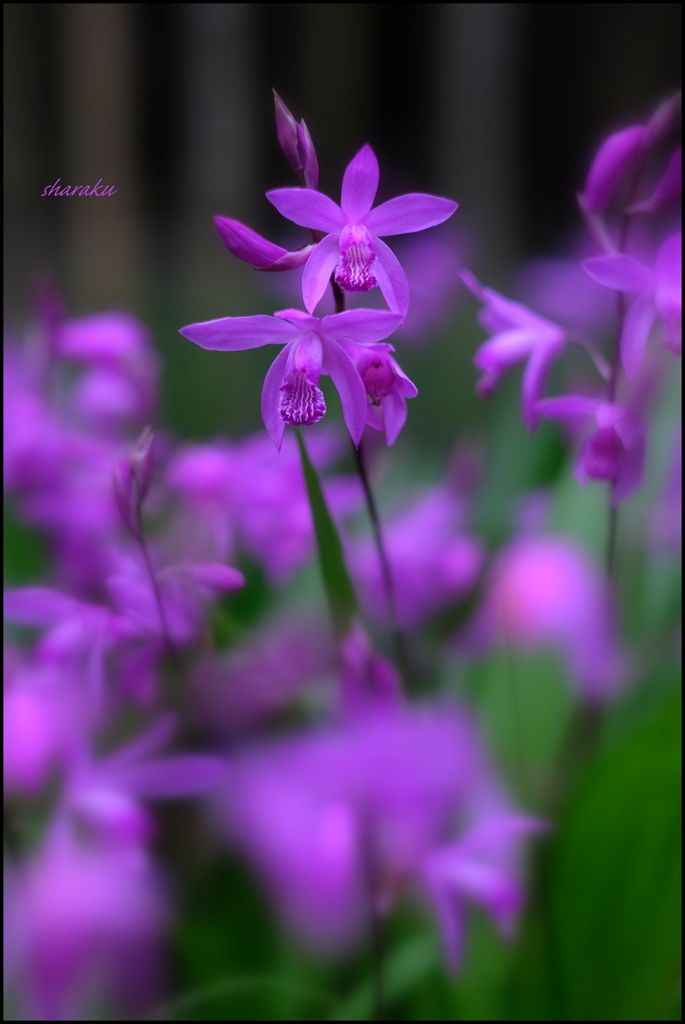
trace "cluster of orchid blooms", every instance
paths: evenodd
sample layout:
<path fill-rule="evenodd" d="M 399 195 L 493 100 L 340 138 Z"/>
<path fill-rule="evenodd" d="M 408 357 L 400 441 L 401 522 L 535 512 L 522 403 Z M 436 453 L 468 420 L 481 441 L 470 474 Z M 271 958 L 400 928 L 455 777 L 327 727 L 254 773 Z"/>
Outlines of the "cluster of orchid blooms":
<path fill-rule="evenodd" d="M 318 165 L 311 137 L 276 97 L 278 141 L 302 186 L 268 192 L 270 203 L 312 236 L 298 251 L 286 251 L 233 219 L 216 217 L 217 232 L 231 253 L 262 271 L 302 270 L 302 308 L 193 324 L 180 332 L 202 348 L 226 351 L 281 345 L 261 392 L 266 435 L 176 447 L 164 432 L 153 433 L 158 363 L 145 327 L 122 312 L 67 319 L 52 292 L 42 294 L 36 323 L 23 341 L 9 337 L 5 350 L 5 488 L 20 519 L 48 539 L 52 584 L 5 590 L 5 618 L 12 628 L 5 644 L 6 966 L 10 994 L 26 1019 L 77 1019 L 104 1003 L 134 1014 L 150 1007 L 164 987 L 160 945 L 173 911 L 173 899 L 151 852 L 157 800 L 197 797 L 206 803 L 217 841 L 241 850 L 263 882 L 285 926 L 312 949 L 340 952 L 353 946 L 407 894 L 435 910 L 449 967 L 458 970 L 465 941 L 465 906 L 476 902 L 509 937 L 523 902 L 523 841 L 548 825 L 516 807 L 488 757 L 474 712 L 443 697 L 420 701 L 406 692 L 408 681 L 374 643 L 393 618 L 409 640 L 481 584 L 476 611 L 445 643 L 452 657 L 480 658 L 500 644 L 518 650 L 552 646 L 580 700 L 599 706 L 623 690 L 628 676 L 605 574 L 575 540 L 546 534 L 536 514 L 524 515 L 512 540 L 491 558 L 470 526 L 472 489 L 459 471 L 419 494 L 383 526 L 389 578 L 373 539 L 349 528 L 364 499 L 356 477 L 326 474 L 322 482 L 363 612 L 344 637 L 330 637 L 315 607 L 297 601 L 268 612 L 251 630 L 236 622 L 227 645 L 215 628 L 246 579 L 256 566 L 277 594 L 314 555 L 314 526 L 295 438 L 285 426 L 306 427 L 307 448 L 319 473 L 335 464 L 341 438 L 322 421 L 327 409 L 319 378 L 327 373 L 340 394 L 345 424 L 356 448 L 367 426 L 395 443 L 417 389 L 400 368 L 389 337 L 401 339 L 410 301 L 408 278 L 384 237 L 429 229 L 449 219 L 458 205 L 448 199 L 411 193 L 373 207 L 380 173 L 373 149 L 365 145 L 344 171 L 340 206 L 318 190 Z M 542 417 L 565 420 L 580 446 L 575 469 L 579 482 L 607 481 L 613 506 L 639 487 L 646 453 L 645 409 L 655 388 L 650 336 L 658 319 L 668 353 L 681 352 L 680 234 L 669 233 L 650 264 L 625 252 L 629 220 L 653 214 L 659 231 L 680 191 L 679 148 L 645 199 L 639 189 L 673 131 L 680 105 L 670 100 L 646 124 L 613 134 L 598 150 L 579 200 L 591 238 L 601 253 L 583 261 L 585 275 L 617 296 L 620 336 L 615 359 L 606 361 L 591 339 L 483 286 L 465 269 L 460 278 L 482 304 L 480 321 L 491 336 L 475 354 L 479 394 L 487 396 L 510 366 L 523 360 L 522 418 L 532 432 Z M 544 398 L 548 374 L 570 341 L 583 345 L 602 379 L 601 390 Z M 344 308 L 346 295 L 379 288 L 389 309 Z M 330 285 L 337 312 L 318 318 L 316 309 Z M 174 746 L 200 738 L 210 752 L 176 752 Z M 284 713 L 296 709 L 300 725 L 283 732 Z M 671 479 L 663 499 L 672 508 L 678 490 Z M 614 227 L 613 200 L 625 210 Z"/>

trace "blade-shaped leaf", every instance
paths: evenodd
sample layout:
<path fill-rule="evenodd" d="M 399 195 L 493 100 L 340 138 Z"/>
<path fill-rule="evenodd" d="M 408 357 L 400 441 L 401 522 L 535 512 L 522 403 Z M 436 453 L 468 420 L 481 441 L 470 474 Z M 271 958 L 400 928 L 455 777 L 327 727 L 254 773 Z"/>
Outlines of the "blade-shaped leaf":
<path fill-rule="evenodd" d="M 352 617 L 357 613 L 358 608 L 354 589 L 345 564 L 342 546 L 337 528 L 327 507 L 318 475 L 307 453 L 300 430 L 295 429 L 300 451 L 307 490 L 314 524 L 321 571 L 334 629 L 337 636 L 342 637 L 348 634 Z"/>

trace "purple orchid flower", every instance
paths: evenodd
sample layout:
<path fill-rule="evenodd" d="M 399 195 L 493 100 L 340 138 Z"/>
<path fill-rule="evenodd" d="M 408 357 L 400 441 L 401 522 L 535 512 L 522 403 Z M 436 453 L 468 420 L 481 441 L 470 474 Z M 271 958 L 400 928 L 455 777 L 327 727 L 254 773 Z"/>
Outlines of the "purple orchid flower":
<path fill-rule="evenodd" d="M 494 389 L 503 373 L 516 363 L 527 360 L 522 383 L 522 418 L 529 431 L 535 431 L 540 420 L 535 404 L 542 396 L 551 365 L 562 351 L 566 338 L 563 328 L 533 312 L 525 306 L 506 298 L 492 289 L 485 287 L 468 271 L 464 270 L 460 275 L 463 282 L 484 305 L 478 316 L 479 321 L 493 337 L 478 349 L 474 357 L 474 365 L 485 373 L 477 384 L 477 392 L 480 397 L 487 397 Z"/>
<path fill-rule="evenodd" d="M 111 1005 L 128 1018 L 144 1019 L 162 990 L 158 946 L 168 916 L 163 886 L 144 849 L 101 848 L 69 838 L 59 842 L 48 842 L 25 862 L 8 872 L 5 881 L 5 936 L 11 951 L 7 981 L 10 993 L 18 997 L 22 1020 L 88 1020 L 104 1004 Z"/>
<path fill-rule="evenodd" d="M 546 535 L 515 538 L 498 556 L 489 575 L 485 598 L 470 626 L 456 643 L 482 655 L 497 643 L 516 650 L 553 648 L 563 660 L 571 684 L 587 703 L 602 704 L 615 698 L 626 683 L 626 664 L 617 642 L 613 601 L 603 574 L 580 545 L 567 537 Z"/>
<path fill-rule="evenodd" d="M 180 330 L 181 334 L 205 349 L 227 351 L 251 349 L 270 344 L 284 344 L 283 348 L 267 373 L 262 394 L 262 413 L 267 432 L 280 451 L 285 425 L 310 425 L 322 419 L 326 411 L 324 396 L 318 386 L 321 372 L 330 375 L 340 395 L 345 421 L 355 445 L 359 445 L 367 415 L 366 393 L 360 376 L 341 342 L 350 338 L 366 345 L 386 339 L 400 325 L 401 317 L 389 311 L 353 310 L 318 319 L 294 308 L 276 312 L 274 317 L 261 315 L 249 317 L 228 318 L 191 325 Z"/>
<path fill-rule="evenodd" d="M 537 403 L 537 409 L 547 418 L 576 421 L 593 417 L 598 429 L 584 441 L 576 460 L 574 471 L 579 484 L 584 485 L 590 480 L 606 481 L 612 484 L 609 505 L 614 507 L 635 491 L 641 483 L 644 466 L 646 429 L 637 412 L 630 407 L 581 396 L 565 396 L 543 400 Z"/>
<path fill-rule="evenodd" d="M 601 213 L 608 203 L 622 175 L 627 168 L 644 149 L 647 138 L 647 129 L 643 126 L 633 126 L 614 133 L 602 143 L 593 160 L 589 170 L 584 190 L 579 196 L 581 208 L 590 215 Z"/>
<path fill-rule="evenodd" d="M 303 299 L 309 313 L 313 313 L 333 274 L 337 284 L 345 291 L 365 292 L 379 285 L 391 311 L 399 313 L 404 321 L 409 307 L 409 290 L 406 276 L 395 256 L 379 237 L 420 231 L 445 222 L 459 205 L 448 199 L 422 194 L 410 194 L 395 198 L 371 210 L 379 182 L 378 162 L 370 146 L 365 145 L 353 159 L 344 173 L 340 207 L 328 197 L 311 189 L 281 189 L 267 193 L 267 198 L 286 217 L 298 225 L 327 233 L 310 256 L 303 275 Z"/>
<path fill-rule="evenodd" d="M 622 363 L 627 376 L 632 379 L 638 370 L 653 323 L 658 315 L 663 323 L 663 342 L 666 348 L 680 355 L 682 343 L 682 293 L 681 282 L 682 260 L 682 234 L 678 232 L 666 240 L 659 249 L 653 271 L 633 257 L 623 253 L 594 257 L 583 262 L 584 269 L 598 283 L 621 292 L 638 292 L 637 296 L 626 316 L 620 343 Z"/>
<path fill-rule="evenodd" d="M 406 399 L 416 397 L 418 390 L 411 380 L 403 372 L 396 361 L 389 353 L 395 350 L 391 344 L 379 343 L 364 346 L 354 342 L 343 342 L 363 382 L 368 400 L 366 425 L 377 431 L 385 431 L 387 445 L 393 445 L 407 418 Z"/>

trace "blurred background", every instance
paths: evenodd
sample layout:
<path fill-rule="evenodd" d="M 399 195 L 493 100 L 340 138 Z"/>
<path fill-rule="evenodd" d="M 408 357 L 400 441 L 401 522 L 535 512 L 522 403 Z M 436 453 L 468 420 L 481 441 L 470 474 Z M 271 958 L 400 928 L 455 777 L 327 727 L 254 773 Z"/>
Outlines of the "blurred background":
<path fill-rule="evenodd" d="M 609 131 L 642 120 L 680 81 L 680 4 L 5 4 L 5 295 L 10 326 L 27 318 L 37 277 L 53 275 L 73 316 L 102 308 L 127 308 L 153 326 L 165 359 L 165 415 L 167 424 L 193 436 L 208 436 L 220 429 L 239 435 L 260 427 L 257 394 L 269 354 L 261 351 L 227 361 L 193 349 L 175 333 L 184 323 L 240 313 L 269 312 L 298 298 L 292 275 L 259 275 L 224 251 L 211 222 L 214 214 L 236 217 L 276 241 L 301 243 L 262 195 L 266 189 L 296 183 L 276 143 L 271 88 L 276 88 L 297 118 L 305 117 L 318 150 L 322 189 L 338 197 L 343 167 L 366 140 L 376 149 L 381 165 L 380 200 L 414 189 L 448 195 L 461 203 L 453 224 L 457 264 L 468 261 L 487 283 L 507 289 L 520 259 L 552 251 L 579 222 L 574 199 L 596 145 Z M 408 372 L 421 373 L 426 401 L 417 403 L 407 437 L 436 438 L 442 425 L 465 427 L 482 413 L 473 398 L 471 358 L 479 333 L 455 346 L 453 331 L 447 341 L 409 358 Z M 59 177 L 62 185 L 103 182 L 119 190 L 107 199 L 40 196 Z M 446 372 L 453 390 L 443 394 Z"/>

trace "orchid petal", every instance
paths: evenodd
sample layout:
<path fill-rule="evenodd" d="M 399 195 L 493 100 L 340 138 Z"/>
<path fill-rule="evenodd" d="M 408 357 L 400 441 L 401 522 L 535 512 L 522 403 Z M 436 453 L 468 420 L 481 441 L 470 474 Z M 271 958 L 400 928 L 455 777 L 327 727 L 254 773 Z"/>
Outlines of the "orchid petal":
<path fill-rule="evenodd" d="M 601 145 L 590 166 L 584 192 L 585 205 L 590 212 L 596 213 L 601 212 L 608 203 L 621 175 L 643 144 L 646 136 L 646 129 L 642 126 L 633 126 L 613 134 Z"/>
<path fill-rule="evenodd" d="M 395 360 L 391 359 L 392 367 L 398 378 L 395 387 L 396 392 L 403 397 L 408 398 L 412 398 L 418 396 L 418 389 L 416 386 L 404 372 Z"/>
<path fill-rule="evenodd" d="M 253 349 L 269 344 L 285 344 L 300 335 L 298 329 L 285 321 L 264 315 L 224 318 L 190 325 L 179 330 L 182 335 L 206 350 L 234 351 Z"/>
<path fill-rule="evenodd" d="M 285 423 L 280 414 L 279 408 L 280 400 L 280 388 L 284 381 L 288 349 L 284 349 L 276 358 L 269 368 L 264 381 L 261 400 L 261 410 L 266 430 L 278 451 L 280 451 L 285 427 Z"/>
<path fill-rule="evenodd" d="M 499 373 L 528 357 L 537 340 L 537 333 L 527 328 L 513 328 L 499 333 L 479 347 L 474 355 L 473 362 L 477 368 L 486 371 L 496 369 Z"/>
<path fill-rule="evenodd" d="M 52 589 L 43 587 L 24 587 L 4 591 L 4 615 L 9 621 L 31 626 L 50 626 L 81 615 L 88 610 L 88 606 L 77 600 Z"/>
<path fill-rule="evenodd" d="M 658 287 L 680 287 L 682 275 L 682 233 L 678 232 L 666 240 L 659 248 L 655 265 L 655 275 Z"/>
<path fill-rule="evenodd" d="M 540 400 L 536 404 L 537 411 L 547 418 L 554 419 L 569 419 L 584 416 L 594 416 L 601 401 L 581 396 L 568 395 L 568 396 L 558 397 Z"/>
<path fill-rule="evenodd" d="M 341 207 L 349 223 L 356 224 L 362 222 L 371 209 L 377 191 L 379 179 L 379 168 L 377 159 L 371 147 L 367 144 L 360 150 L 347 167 L 343 178 L 341 200 Z"/>
<path fill-rule="evenodd" d="M 409 307 L 409 287 L 406 275 L 395 255 L 389 247 L 379 238 L 374 238 L 374 247 L 377 259 L 373 269 L 381 291 L 391 311 L 400 314 L 404 323 Z"/>
<path fill-rule="evenodd" d="M 251 264 L 270 264 L 287 255 L 287 251 L 281 247 L 270 242 L 245 225 L 233 219 L 216 216 L 214 222 L 218 233 L 222 241 L 228 250 L 238 258 Z"/>
<path fill-rule="evenodd" d="M 304 246 L 297 250 L 292 252 L 286 252 L 278 259 L 271 263 L 255 266 L 255 269 L 262 272 L 281 272 L 296 269 L 306 263 L 318 243 Z"/>
<path fill-rule="evenodd" d="M 334 342 L 327 342 L 324 346 L 323 370 L 329 374 L 339 393 L 342 405 L 344 419 L 354 443 L 358 446 L 362 436 L 366 417 L 367 401 L 364 385 L 352 361 L 343 348 Z"/>
<path fill-rule="evenodd" d="M 457 203 L 448 199 L 425 194 L 415 193 L 396 197 L 376 207 L 365 219 L 364 224 L 373 235 L 395 235 L 420 231 L 442 223 L 450 217 L 458 207 Z"/>
<path fill-rule="evenodd" d="M 382 398 L 383 417 L 386 439 L 386 446 L 390 446 L 394 443 L 406 421 L 407 415 L 406 400 L 398 394 L 393 392 Z"/>
<path fill-rule="evenodd" d="M 645 437 L 643 433 L 633 446 L 625 450 L 621 461 L 620 468 L 610 495 L 609 506 L 613 507 L 633 493 L 639 486 L 642 480 L 645 456 Z"/>
<path fill-rule="evenodd" d="M 672 156 L 662 177 L 651 196 L 647 199 L 633 205 L 629 212 L 633 214 L 658 212 L 680 197 L 682 189 L 682 147 L 678 147 Z"/>
<path fill-rule="evenodd" d="M 631 292 L 650 290 L 654 285 L 654 275 L 646 266 L 627 254 L 619 254 L 594 257 L 584 261 L 581 264 L 588 275 L 600 284 L 619 291 Z"/>
<path fill-rule="evenodd" d="M 338 342 L 344 338 L 350 338 L 359 344 L 370 344 L 381 341 L 391 335 L 401 324 L 402 318 L 399 314 L 383 310 L 357 309 L 323 317 L 321 321 L 321 335 Z"/>
<path fill-rule="evenodd" d="M 306 308 L 311 315 L 324 293 L 328 285 L 332 273 L 340 257 L 339 238 L 338 234 L 329 234 L 319 243 L 306 264 L 302 278 L 302 286 L 303 300 Z"/>
<path fill-rule="evenodd" d="M 564 342 L 562 338 L 552 343 L 540 344 L 533 349 L 524 372 L 522 382 L 522 417 L 529 431 L 535 430 L 539 421 L 539 415 L 536 409 L 536 404 L 543 394 L 547 377 L 552 364 L 561 352 Z"/>
<path fill-rule="evenodd" d="M 320 323 L 319 318 L 310 315 L 301 310 L 293 308 L 288 308 L 274 312 L 274 316 L 288 321 L 298 326 L 302 333 L 318 329 Z"/>
<path fill-rule="evenodd" d="M 201 587 L 222 592 L 229 592 L 242 588 L 245 583 L 245 577 L 240 571 L 232 567 L 219 563 L 208 563 L 204 564 L 194 564 L 169 566 L 156 575 L 158 579 L 176 576 L 185 576 Z"/>
<path fill-rule="evenodd" d="M 346 224 L 346 220 L 339 206 L 327 196 L 320 192 L 308 189 L 294 188 L 273 190 L 265 194 L 267 198 L 283 216 L 301 226 L 312 229 L 328 232 L 339 233 Z"/>
<path fill-rule="evenodd" d="M 626 375 L 630 380 L 634 377 L 639 367 L 650 332 L 656 317 L 656 309 L 652 295 L 648 293 L 643 293 L 636 298 L 626 316 L 620 342 L 621 358 Z"/>

